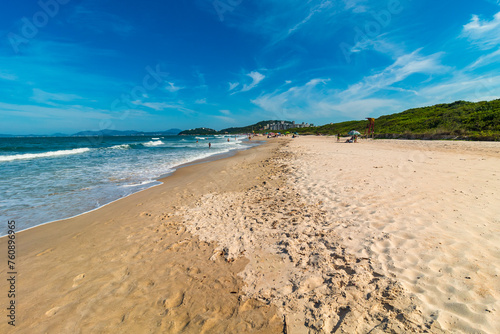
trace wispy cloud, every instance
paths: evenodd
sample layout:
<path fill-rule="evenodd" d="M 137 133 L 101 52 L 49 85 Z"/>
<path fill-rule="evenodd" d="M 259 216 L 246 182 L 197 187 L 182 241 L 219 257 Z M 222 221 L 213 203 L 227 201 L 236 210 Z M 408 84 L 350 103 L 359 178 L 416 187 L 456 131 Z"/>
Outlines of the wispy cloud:
<path fill-rule="evenodd" d="M 17 75 L 15 75 L 11 73 L 4 71 L 0 71 L 0 79 L 6 80 L 9 81 L 16 81 L 18 79 Z"/>
<path fill-rule="evenodd" d="M 419 94 L 418 90 L 405 87 L 404 83 L 411 75 L 419 73 L 428 75 L 444 73 L 449 69 L 440 62 L 442 54 L 438 53 L 426 56 L 420 54 L 421 49 L 399 57 L 390 65 L 371 75 L 365 77 L 356 83 L 350 85 L 345 89 L 334 88 L 335 82 L 327 78 L 314 78 L 302 85 L 296 85 L 287 89 L 262 95 L 250 101 L 271 114 L 284 116 L 291 115 L 297 116 L 306 115 L 317 118 L 326 117 L 365 117 L 374 113 L 399 111 L 405 105 L 389 97 L 392 90 L 416 98 Z"/>
<path fill-rule="evenodd" d="M 54 102 L 73 102 L 76 100 L 80 100 L 83 98 L 75 94 L 55 93 L 50 93 L 34 87 L 33 91 L 33 95 L 30 99 L 36 102 L 45 104 L 54 105 Z"/>
<path fill-rule="evenodd" d="M 235 88 L 239 86 L 239 82 L 234 83 L 230 82 L 228 83 L 229 85 L 229 91 L 231 91 L 235 89 Z"/>
<path fill-rule="evenodd" d="M 251 82 L 249 83 L 244 83 L 241 88 L 242 89 L 236 90 L 234 90 L 238 87 L 242 85 L 238 82 L 232 83 L 234 82 L 229 82 L 229 92 L 232 92 L 231 95 L 243 92 L 246 92 L 251 90 L 257 86 L 260 82 L 266 78 L 267 77 L 263 74 L 257 71 L 253 71 L 246 74 L 245 77 L 247 77 L 251 78 Z"/>
<path fill-rule="evenodd" d="M 177 103 L 157 102 L 146 102 L 138 100 L 130 102 L 135 105 L 144 107 L 155 110 L 156 111 L 161 111 L 171 109 L 177 110 L 187 115 L 196 113 L 197 112 L 184 106 L 184 105 L 181 100 Z"/>
<path fill-rule="evenodd" d="M 288 29 L 287 37 L 289 35 L 290 35 L 298 30 L 298 29 L 309 21 L 310 21 L 313 16 L 318 13 L 327 8 L 331 7 L 332 3 L 331 1 L 322 1 L 320 4 L 310 9 L 309 13 L 304 19 L 293 26 L 292 28 Z"/>
<path fill-rule="evenodd" d="M 252 82 L 249 84 L 244 84 L 242 90 L 241 88 L 241 92 L 245 92 L 250 90 L 257 86 L 266 76 L 256 71 L 253 71 L 249 73 L 246 75 L 252 79 Z"/>
<path fill-rule="evenodd" d="M 227 116 L 232 114 L 231 113 L 230 110 L 218 110 L 223 114 Z"/>
<path fill-rule="evenodd" d="M 172 93 L 176 92 L 185 88 L 186 87 L 182 87 L 174 86 L 176 85 L 172 82 L 167 82 L 167 84 L 165 88 L 168 91 Z"/>
<path fill-rule="evenodd" d="M 385 89 L 396 83 L 401 82 L 413 74 L 419 73 L 424 74 L 444 73 L 448 68 L 440 63 L 441 53 L 437 53 L 427 56 L 422 56 L 418 53 L 422 50 L 420 49 L 408 54 L 397 58 L 395 62 L 386 68 L 379 72 L 370 76 L 365 77 L 362 81 L 352 85 L 345 91 L 340 94 L 343 99 L 362 98 L 369 96 L 382 89 Z"/>
<path fill-rule="evenodd" d="M 466 69 L 470 70 L 471 69 L 475 69 L 481 67 L 486 66 L 493 63 L 497 63 L 500 58 L 500 49 L 498 49 L 488 54 L 481 56 L 473 63 L 469 65 Z"/>
<path fill-rule="evenodd" d="M 24 105 L 4 103 L 0 102 L 0 110 L 4 116 L 11 115 L 17 115 L 37 119 L 47 119 L 57 121 L 68 117 L 73 120 L 75 119 L 94 120 L 111 119 L 112 117 L 108 111 L 82 106 L 71 106 L 49 107 L 33 105 Z"/>
<path fill-rule="evenodd" d="M 468 39 L 472 43 L 480 48 L 480 49 L 485 50 L 490 49 L 500 44 L 500 11 L 494 15 L 493 20 L 481 20 L 478 15 L 473 15 L 470 22 L 463 26 L 462 36 Z"/>
<path fill-rule="evenodd" d="M 367 6 L 366 4 L 367 0 L 343 0 L 345 4 L 345 9 L 347 10 L 351 10 L 355 13 L 362 13 L 367 11 Z"/>

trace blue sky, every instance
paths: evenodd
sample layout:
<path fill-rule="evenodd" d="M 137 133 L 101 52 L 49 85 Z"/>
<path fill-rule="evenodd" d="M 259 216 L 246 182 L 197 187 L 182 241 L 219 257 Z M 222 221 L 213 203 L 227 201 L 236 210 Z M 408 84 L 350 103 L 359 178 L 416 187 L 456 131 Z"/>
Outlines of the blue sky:
<path fill-rule="evenodd" d="M 336 1 L 316 0 L 202 0 L 180 1 L 51 0 L 31 1 L 20 0 L 5 3 L 0 14 L 0 133 L 29 134 L 73 133 L 78 131 L 108 129 L 153 131 L 174 128 L 184 129 L 205 126 L 217 129 L 246 125 L 262 120 L 283 119 L 323 124 L 399 112 L 409 108 L 461 100 L 478 101 L 500 98 L 500 0 L 444 0 L 439 2 L 424 0 L 342 0 Z"/>

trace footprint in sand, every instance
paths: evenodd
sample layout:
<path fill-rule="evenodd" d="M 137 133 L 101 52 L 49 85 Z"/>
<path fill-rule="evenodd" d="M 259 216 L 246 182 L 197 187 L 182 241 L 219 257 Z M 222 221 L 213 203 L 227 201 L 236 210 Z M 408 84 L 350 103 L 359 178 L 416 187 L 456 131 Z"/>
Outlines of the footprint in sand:
<path fill-rule="evenodd" d="M 183 303 L 184 299 L 184 292 L 178 292 L 166 295 L 165 295 L 161 303 L 165 309 L 169 309 L 178 307 L 179 306 Z"/>
<path fill-rule="evenodd" d="M 73 286 L 72 286 L 73 288 L 78 286 L 79 285 L 81 280 L 85 277 L 85 273 L 84 273 L 77 275 L 73 280 Z"/>

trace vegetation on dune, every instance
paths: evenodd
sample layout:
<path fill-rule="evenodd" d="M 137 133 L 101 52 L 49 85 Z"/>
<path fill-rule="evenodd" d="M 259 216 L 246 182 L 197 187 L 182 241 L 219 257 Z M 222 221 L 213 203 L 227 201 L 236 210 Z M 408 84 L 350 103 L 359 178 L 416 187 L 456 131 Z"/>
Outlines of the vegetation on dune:
<path fill-rule="evenodd" d="M 378 117 L 375 121 L 375 138 L 404 138 L 427 139 L 460 139 L 483 140 L 500 140 L 500 99 L 491 101 L 474 102 L 459 101 L 449 104 L 440 104 L 428 107 L 410 109 L 400 113 Z M 324 134 L 335 135 L 339 133 L 345 136 L 350 130 L 357 130 L 364 134 L 368 121 L 362 120 L 360 121 L 350 121 L 302 129 L 294 129 L 300 134 Z"/>
<path fill-rule="evenodd" d="M 196 129 L 185 130 L 180 132 L 179 135 L 213 135 L 218 134 L 220 133 L 216 130 L 208 128 L 194 128 Z"/>
<path fill-rule="evenodd" d="M 456 101 L 450 104 L 442 104 L 426 107 L 410 109 L 403 112 L 379 117 L 375 121 L 375 138 L 439 139 L 499 140 L 500 140 L 500 100 L 477 102 Z M 349 131 L 356 130 L 364 134 L 369 121 L 365 120 L 351 121 L 329 124 L 317 127 L 299 128 L 290 129 L 285 131 L 295 132 L 302 134 L 320 134 L 335 135 L 339 133 L 346 137 Z M 231 134 L 258 132 L 276 132 L 268 130 L 262 130 L 266 125 L 280 121 L 270 120 L 243 127 L 233 127 L 218 131 L 207 128 L 200 128 L 182 131 L 180 135 L 198 135 Z"/>

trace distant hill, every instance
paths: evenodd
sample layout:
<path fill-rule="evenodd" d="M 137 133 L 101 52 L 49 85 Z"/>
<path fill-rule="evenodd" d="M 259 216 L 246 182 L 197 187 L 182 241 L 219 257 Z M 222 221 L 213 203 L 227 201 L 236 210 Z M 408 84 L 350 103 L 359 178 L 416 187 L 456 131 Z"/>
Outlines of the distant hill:
<path fill-rule="evenodd" d="M 220 130 L 219 133 L 224 134 L 226 133 L 231 134 L 246 133 L 250 133 L 253 131 L 259 131 L 259 130 L 267 125 L 274 123 L 281 122 L 280 120 L 269 120 L 267 121 L 262 121 L 248 126 L 240 127 L 233 127 Z M 283 121 L 288 124 L 293 122 L 287 121 Z"/>
<path fill-rule="evenodd" d="M 403 138 L 426 139 L 460 139 L 483 140 L 500 140 L 500 100 L 477 102 L 458 101 L 448 104 L 442 104 L 426 107 L 410 109 L 403 112 L 379 117 L 375 121 L 375 138 Z M 349 121 L 302 129 L 296 129 L 297 133 L 308 134 L 327 134 L 334 135 L 338 133 L 345 135 L 352 130 L 356 130 L 364 134 L 368 120 L 360 121 Z"/>
<path fill-rule="evenodd" d="M 218 134 L 220 133 L 216 130 L 208 128 L 202 127 L 203 128 L 198 128 L 186 130 L 180 132 L 179 135 L 213 135 Z"/>
<path fill-rule="evenodd" d="M 278 122 L 282 122 L 278 120 L 268 120 L 266 121 L 262 121 L 251 125 L 240 127 L 236 127 L 226 128 L 219 131 L 207 128 L 199 128 L 182 131 L 179 135 L 206 135 L 213 134 L 211 135 L 218 134 L 237 134 L 250 133 L 254 131 L 256 132 L 265 127 L 266 125 Z M 287 121 L 283 121 L 288 124 L 293 122 Z"/>

